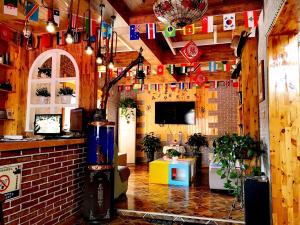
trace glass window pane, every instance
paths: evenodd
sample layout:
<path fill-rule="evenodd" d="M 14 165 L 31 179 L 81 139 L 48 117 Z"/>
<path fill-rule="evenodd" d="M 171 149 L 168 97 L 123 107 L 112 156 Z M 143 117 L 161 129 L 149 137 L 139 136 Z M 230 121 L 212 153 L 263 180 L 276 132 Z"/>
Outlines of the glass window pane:
<path fill-rule="evenodd" d="M 69 81 L 67 82 L 57 82 L 56 85 L 56 94 L 55 103 L 58 104 L 76 104 L 76 86 L 75 81 Z M 71 95 L 65 95 L 71 90 L 73 90 L 73 94 Z"/>
<path fill-rule="evenodd" d="M 75 77 L 76 75 L 74 66 L 71 60 L 66 56 L 65 55 L 61 55 L 60 58 L 60 68 L 59 77 L 62 78 L 66 78 Z"/>
<path fill-rule="evenodd" d="M 50 104 L 50 96 L 48 97 L 39 96 L 36 94 L 45 95 L 47 91 L 51 96 L 51 94 L 50 83 L 33 83 L 31 89 L 31 104 Z"/>
<path fill-rule="evenodd" d="M 52 57 L 51 57 L 47 59 L 44 62 L 36 68 L 33 74 L 33 79 L 50 79 L 52 74 Z"/>

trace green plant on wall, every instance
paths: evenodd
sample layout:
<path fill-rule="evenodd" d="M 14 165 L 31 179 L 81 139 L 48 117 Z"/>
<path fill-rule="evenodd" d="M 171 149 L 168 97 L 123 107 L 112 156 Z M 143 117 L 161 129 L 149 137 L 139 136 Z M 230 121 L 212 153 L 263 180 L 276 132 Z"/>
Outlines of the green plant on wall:
<path fill-rule="evenodd" d="M 136 115 L 139 116 L 141 115 L 141 113 L 135 100 L 131 98 L 124 98 L 120 100 L 119 108 L 120 106 L 121 110 L 121 116 L 126 118 L 127 123 L 129 123 L 132 116 L 134 116 L 134 114 L 132 110 L 130 110 L 136 108 Z"/>
<path fill-rule="evenodd" d="M 226 134 L 214 140 L 213 147 L 214 145 L 215 162 L 220 163 L 221 167 L 217 172 L 221 179 L 226 179 L 224 187 L 232 191 L 237 198 L 237 199 L 242 201 L 243 197 L 243 193 L 242 191 L 243 185 L 243 181 L 246 176 L 251 174 L 256 176 L 260 174 L 260 168 L 258 165 L 258 159 L 262 152 L 260 148 L 260 144 L 248 135 L 238 136 L 240 135 L 234 134 L 230 135 Z M 251 167 L 251 162 L 255 157 L 255 165 Z"/>

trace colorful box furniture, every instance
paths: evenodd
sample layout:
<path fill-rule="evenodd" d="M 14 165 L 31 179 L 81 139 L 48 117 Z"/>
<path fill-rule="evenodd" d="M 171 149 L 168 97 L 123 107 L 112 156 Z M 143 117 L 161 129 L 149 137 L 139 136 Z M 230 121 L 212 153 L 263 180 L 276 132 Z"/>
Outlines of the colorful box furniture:
<path fill-rule="evenodd" d="M 159 159 L 149 163 L 149 183 L 163 184 L 176 185 L 185 186 L 189 186 L 193 179 L 194 179 L 196 168 L 196 158 L 185 158 L 187 159 L 169 160 Z"/>

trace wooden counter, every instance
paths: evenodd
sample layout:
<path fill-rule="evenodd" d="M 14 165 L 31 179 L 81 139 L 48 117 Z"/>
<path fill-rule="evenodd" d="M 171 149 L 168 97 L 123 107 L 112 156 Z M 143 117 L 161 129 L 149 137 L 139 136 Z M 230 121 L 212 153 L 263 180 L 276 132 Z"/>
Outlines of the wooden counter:
<path fill-rule="evenodd" d="M 82 138 L 78 138 L 76 139 L 56 139 L 46 140 L 34 141 L 14 142 L 0 142 L 0 151 L 7 151 L 18 150 L 29 149 L 47 147 L 62 146 L 66 145 L 83 144 L 86 142 L 86 139 Z"/>

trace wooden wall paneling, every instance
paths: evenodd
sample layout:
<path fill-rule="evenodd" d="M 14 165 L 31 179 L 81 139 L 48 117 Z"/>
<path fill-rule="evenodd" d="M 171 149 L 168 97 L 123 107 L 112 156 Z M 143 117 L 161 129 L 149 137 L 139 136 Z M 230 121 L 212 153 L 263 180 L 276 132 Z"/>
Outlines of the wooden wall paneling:
<path fill-rule="evenodd" d="M 299 177 L 300 171 L 300 159 L 299 155 L 300 143 L 300 119 L 299 115 L 300 109 L 300 90 L 299 58 L 297 34 L 289 34 L 291 35 L 270 36 L 268 40 L 269 58 L 269 98 L 270 142 L 271 171 L 272 199 L 272 208 L 273 224 L 278 225 L 287 224 L 298 225 L 300 220 L 300 181 Z"/>
<path fill-rule="evenodd" d="M 259 104 L 258 99 L 258 82 L 257 84 L 258 79 L 257 72 L 258 72 L 257 67 L 257 40 L 254 38 L 248 39 L 246 44 L 243 50 L 241 62 L 242 62 L 242 66 L 241 77 L 242 82 L 243 104 L 243 128 L 244 134 L 250 134 L 253 138 L 257 139 L 259 136 L 259 112 L 258 108 Z"/>

